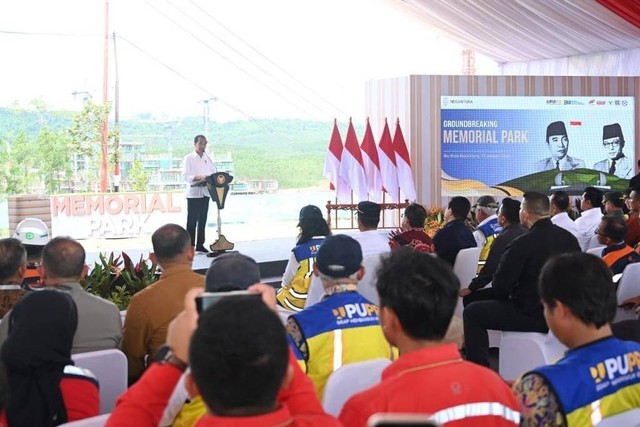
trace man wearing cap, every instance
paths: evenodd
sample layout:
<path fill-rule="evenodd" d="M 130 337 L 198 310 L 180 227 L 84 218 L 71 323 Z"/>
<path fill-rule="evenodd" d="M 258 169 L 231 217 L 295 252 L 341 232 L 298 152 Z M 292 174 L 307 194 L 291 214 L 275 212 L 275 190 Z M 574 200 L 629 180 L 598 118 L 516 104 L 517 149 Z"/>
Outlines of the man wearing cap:
<path fill-rule="evenodd" d="M 633 177 L 633 165 L 630 159 L 626 157 L 622 151 L 625 144 L 625 140 L 620 125 L 617 123 L 603 126 L 603 146 L 607 152 L 608 158 L 599 162 L 595 163 L 593 169 L 617 176 L 624 179 L 629 179 Z"/>
<path fill-rule="evenodd" d="M 368 201 L 363 201 L 358 203 L 356 212 L 357 216 L 358 228 L 361 232 L 353 237 L 360 244 L 364 258 L 370 255 L 375 255 L 388 252 L 390 251 L 389 243 L 387 238 L 379 233 L 377 229 L 380 219 L 381 208 L 379 204 Z"/>
<path fill-rule="evenodd" d="M 585 163 L 582 159 L 573 158 L 567 155 L 569 144 L 566 128 L 564 122 L 560 121 L 556 121 L 548 125 L 546 133 L 546 141 L 551 157 L 541 160 L 535 163 L 536 172 L 540 172 L 554 169 L 560 171 L 577 169 L 585 167 Z"/>
<path fill-rule="evenodd" d="M 42 256 L 44 246 L 49 242 L 50 238 L 49 228 L 42 220 L 35 218 L 26 218 L 17 225 L 13 237 L 19 240 L 25 247 L 27 254 L 27 262 L 23 277 L 22 286 L 25 288 L 41 288 L 42 286 L 38 269 Z"/>
<path fill-rule="evenodd" d="M 287 325 L 288 335 L 306 366 L 306 372 L 314 384 L 318 397 L 322 398 L 327 379 L 334 370 L 346 364 L 378 358 L 392 358 L 392 349 L 385 339 L 378 318 L 378 307 L 357 292 L 357 284 L 365 272 L 362 263 L 362 252 L 357 240 L 345 235 L 328 236 L 319 248 L 313 270 L 315 275 L 320 277 L 326 295 L 321 302 L 290 316 Z"/>
<path fill-rule="evenodd" d="M 495 238 L 503 231 L 503 227 L 499 224 L 497 215 L 498 205 L 493 197 L 489 195 L 485 195 L 480 197 L 477 202 L 473 207 L 475 211 L 475 215 L 478 225 L 473 233 L 477 246 L 481 248 L 478 265 L 478 273 L 483 268 L 485 264 Z"/>

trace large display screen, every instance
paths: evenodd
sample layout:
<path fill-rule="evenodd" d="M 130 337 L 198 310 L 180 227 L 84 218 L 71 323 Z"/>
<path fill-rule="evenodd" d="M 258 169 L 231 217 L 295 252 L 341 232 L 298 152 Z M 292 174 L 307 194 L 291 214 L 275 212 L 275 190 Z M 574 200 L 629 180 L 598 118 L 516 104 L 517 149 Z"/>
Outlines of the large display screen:
<path fill-rule="evenodd" d="M 605 191 L 622 191 L 627 188 L 629 179 L 635 175 L 634 140 L 634 97 L 541 97 L 505 96 L 441 96 L 441 155 L 443 196 L 493 194 L 490 188 L 502 190 L 506 195 L 516 196 L 530 190 L 548 193 L 561 189 L 573 194 L 581 194 L 586 186 L 596 186 Z"/>

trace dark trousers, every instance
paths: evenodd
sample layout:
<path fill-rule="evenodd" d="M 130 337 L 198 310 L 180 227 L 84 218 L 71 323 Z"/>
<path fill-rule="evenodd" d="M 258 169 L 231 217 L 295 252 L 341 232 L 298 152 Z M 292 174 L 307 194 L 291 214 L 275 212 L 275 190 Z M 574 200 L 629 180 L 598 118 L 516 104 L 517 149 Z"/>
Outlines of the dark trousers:
<path fill-rule="evenodd" d="M 191 239 L 192 246 L 200 247 L 205 245 L 205 230 L 207 219 L 210 197 L 203 197 L 201 198 L 187 198 L 187 225 L 186 227 Z M 197 241 L 195 237 L 196 229 L 197 225 Z"/>
<path fill-rule="evenodd" d="M 492 330 L 547 333 L 548 329 L 543 316 L 532 316 L 524 314 L 514 303 L 508 300 L 474 301 L 464 308 L 463 315 L 464 336 L 467 360 L 485 366 L 489 367 L 489 343 L 487 330 Z"/>

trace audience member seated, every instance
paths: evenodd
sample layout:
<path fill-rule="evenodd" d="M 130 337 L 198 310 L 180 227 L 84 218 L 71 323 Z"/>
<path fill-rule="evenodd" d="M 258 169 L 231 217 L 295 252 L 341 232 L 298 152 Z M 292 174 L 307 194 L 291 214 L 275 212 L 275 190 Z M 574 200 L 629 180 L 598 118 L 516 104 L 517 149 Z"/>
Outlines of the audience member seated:
<path fill-rule="evenodd" d="M 365 273 L 362 263 L 362 253 L 359 243 L 351 237 L 344 235 L 334 235 L 326 238 L 319 248 L 314 266 L 314 274 L 321 279 L 325 295 L 321 302 L 289 317 L 287 327 L 290 340 L 297 349 L 306 367 L 306 372 L 314 384 L 318 397 L 322 399 L 327 379 L 333 371 L 343 365 L 378 358 L 393 358 L 392 350 L 385 339 L 379 324 L 377 307 L 357 292 L 358 282 Z"/>
<path fill-rule="evenodd" d="M 489 346 L 487 330 L 495 330 L 546 333 L 548 329 L 544 317 L 537 289 L 537 278 L 544 264 L 552 255 L 580 251 L 580 247 L 575 237 L 564 229 L 553 224 L 549 217 L 549 199 L 543 194 L 535 192 L 526 192 L 519 212 L 521 223 L 531 230 L 513 240 L 503 255 L 492 282 L 492 288 L 483 291 L 486 300 L 478 300 L 467 305 L 463 312 L 463 322 L 467 360 L 489 367 Z"/>
<path fill-rule="evenodd" d="M 635 319 L 625 320 L 614 323 L 611 326 L 613 334 L 616 337 L 623 340 L 632 340 L 640 343 L 640 316 Z M 638 315 L 640 315 L 640 296 L 637 296 L 624 301 L 620 306 L 622 308 L 626 310 L 633 311 Z"/>
<path fill-rule="evenodd" d="M 27 267 L 25 271 L 22 284 L 23 288 L 41 288 L 42 284 L 38 268 L 41 261 L 43 248 L 50 241 L 50 235 L 48 227 L 42 220 L 34 218 L 27 218 L 18 224 L 14 233 L 13 237 L 17 239 L 24 245 L 27 252 Z"/>
<path fill-rule="evenodd" d="M 616 217 L 624 220 L 628 219 L 624 213 L 624 198 L 622 193 L 615 191 L 605 193 L 603 197 L 603 205 L 605 216 L 612 217 Z"/>
<path fill-rule="evenodd" d="M 589 254 L 573 253 L 552 258 L 543 268 L 539 282 L 539 291 L 544 307 L 544 313 L 549 327 L 558 340 L 569 348 L 564 357 L 552 365 L 539 367 L 525 374 L 513 387 L 520 404 L 524 425 L 583 426 L 595 425 L 609 417 L 640 407 L 640 380 L 638 358 L 640 351 L 640 343 L 619 340 L 613 337 L 610 324 L 616 314 L 616 301 L 615 290 L 611 285 L 612 275 L 602 260 Z"/>
<path fill-rule="evenodd" d="M 377 288 L 380 296 L 380 320 L 384 334 L 388 342 L 399 349 L 400 357 L 383 371 L 381 383 L 352 397 L 347 401 L 339 417 L 344 426 L 355 427 L 364 427 L 371 415 L 378 413 L 414 413 L 431 414 L 439 423 L 460 426 L 517 426 L 519 421 L 519 410 L 513 393 L 497 374 L 490 370 L 464 361 L 454 344 L 441 344 L 458 300 L 459 283 L 450 266 L 441 259 L 405 248 L 401 248 L 383 259 L 378 274 Z"/>
<path fill-rule="evenodd" d="M 259 267 L 255 260 L 245 255 L 237 253 L 225 253 L 214 258 L 206 274 L 205 291 L 210 292 L 226 292 L 242 290 L 247 290 L 250 286 L 260 282 L 260 276 Z M 176 387 L 164 412 L 160 426 L 191 426 L 207 412 L 201 396 L 189 396 L 184 386 L 184 382 L 180 382 Z"/>
<path fill-rule="evenodd" d="M 564 191 L 555 191 L 550 198 L 550 205 L 549 210 L 552 223 L 568 231 L 575 236 L 580 243 L 580 234 L 574 220 L 569 215 L 569 207 L 570 201 L 568 193 Z"/>
<path fill-rule="evenodd" d="M 624 219 L 618 216 L 604 216 L 595 232 L 599 243 L 606 246 L 602 251 L 602 259 L 611 270 L 614 275 L 622 273 L 628 264 L 640 261 L 640 254 L 636 253 L 624 240 L 627 231 Z"/>
<path fill-rule="evenodd" d="M 498 221 L 497 211 L 499 206 L 496 202 L 495 198 L 489 195 L 479 197 L 477 202 L 472 208 L 478 225 L 473 233 L 473 235 L 476 241 L 477 247 L 481 248 L 478 267 L 478 272 L 481 271 L 485 264 L 495 238 L 503 231 L 503 227 Z"/>
<path fill-rule="evenodd" d="M 69 293 L 75 302 L 78 313 L 78 325 L 74 337 L 72 353 L 79 353 L 120 347 L 122 335 L 122 326 L 120 314 L 117 306 L 111 302 L 86 292 L 79 283 L 85 267 L 85 251 L 81 244 L 69 237 L 57 237 L 48 242 L 43 249 L 42 262 L 39 268 L 40 276 L 45 287 L 55 289 Z M 7 337 L 11 312 L 9 312 L 0 324 L 0 343 L 4 342 Z"/>
<path fill-rule="evenodd" d="M 478 246 L 466 222 L 467 217 L 470 211 L 470 201 L 464 197 L 456 196 L 451 199 L 445 212 L 445 217 L 446 225 L 436 233 L 433 239 L 434 248 L 436 254 L 452 266 L 454 265 L 456 256 L 461 249 Z"/>
<path fill-rule="evenodd" d="M 284 272 L 281 287 L 278 291 L 277 296 L 278 304 L 286 310 L 299 311 L 304 308 L 311 280 L 312 266 L 318 249 L 324 237 L 331 235 L 331 231 L 319 208 L 313 205 L 307 205 L 300 210 L 298 227 L 300 231 L 296 245 L 292 250 L 289 260 Z"/>
<path fill-rule="evenodd" d="M 255 285 L 250 288 L 261 292 L 269 307 L 257 298 L 237 296 L 224 298 L 198 316 L 193 298 L 197 290 L 190 291 L 185 299 L 185 310 L 171 322 L 167 336 L 167 344 L 171 350 L 163 362 L 152 365 L 143 375 L 119 400 L 105 426 L 133 425 L 143 427 L 158 425 L 162 411 L 175 385 L 190 361 L 191 373 L 185 378 L 190 395 L 202 395 L 209 413 L 199 420 L 196 426 L 319 426 L 336 427 L 341 424 L 324 412 L 315 394 L 311 381 L 303 374 L 288 347 L 285 329 L 275 312 L 276 299 L 272 288 L 267 285 Z"/>
<path fill-rule="evenodd" d="M 389 252 L 390 250 L 388 239 L 378 231 L 378 225 L 380 221 L 380 216 L 381 208 L 379 204 L 368 201 L 363 201 L 358 203 L 356 211 L 359 233 L 354 236 L 362 248 L 363 257 Z"/>
<path fill-rule="evenodd" d="M 587 187 L 581 198 L 581 216 L 575 221 L 580 237 L 578 238 L 582 251 L 585 252 L 589 249 L 599 246 L 596 236 L 595 231 L 599 225 L 602 214 L 601 210 L 603 197 L 602 191 L 594 187 Z"/>
<path fill-rule="evenodd" d="M 160 279 L 133 296 L 127 309 L 123 332 L 122 350 L 127 355 L 129 382 L 132 383 L 141 375 L 145 368 L 145 357 L 152 362 L 159 348 L 165 343 L 168 324 L 183 308 L 183 302 L 186 292 L 192 288 L 204 286 L 204 276 L 193 271 L 192 264 L 195 254 L 188 232 L 181 226 L 174 224 L 166 224 L 152 234 L 153 253 L 149 256 L 151 260 L 162 268 L 162 275 Z"/>
<path fill-rule="evenodd" d="M 0 239 L 0 318 L 5 316 L 6 314 L 17 302 L 21 298 L 28 292 L 20 287 L 26 270 L 26 250 L 19 240 L 14 238 Z"/>
<path fill-rule="evenodd" d="M 511 198 L 506 198 L 502 200 L 498 215 L 498 222 L 503 229 L 499 236 L 494 240 L 485 264 L 476 277 L 471 282 L 467 288 L 461 289 L 460 296 L 464 297 L 463 302 L 465 306 L 475 300 L 475 296 L 482 293 L 476 292 L 490 283 L 497 268 L 501 258 L 507 247 L 514 239 L 528 231 L 521 225 L 519 216 L 520 202 Z"/>
<path fill-rule="evenodd" d="M 413 203 L 406 207 L 402 218 L 400 231 L 395 231 L 390 234 L 390 239 L 388 243 L 392 250 L 404 246 L 408 246 L 415 250 L 432 253 L 434 249 L 432 240 L 424 230 L 425 222 L 427 214 L 425 209 L 421 204 Z"/>
<path fill-rule="evenodd" d="M 5 319 L 9 326 L 9 334 L 1 350 L 1 358 L 6 367 L 10 392 L 10 396 L 6 413 L 9 426 L 52 426 L 98 415 L 99 411 L 99 394 L 97 381 L 91 372 L 73 365 L 71 357 L 71 349 L 78 321 L 78 314 L 73 299 L 66 293 L 55 290 L 43 290 L 28 294 L 16 304 L 9 320 Z"/>
<path fill-rule="evenodd" d="M 625 241 L 629 246 L 634 247 L 640 242 L 640 219 L 639 215 L 640 209 L 640 189 L 635 189 L 635 188 L 630 191 L 628 198 L 626 199 L 626 203 L 629 210 L 629 215 L 626 221 L 627 229 L 627 233 L 625 237 Z"/>

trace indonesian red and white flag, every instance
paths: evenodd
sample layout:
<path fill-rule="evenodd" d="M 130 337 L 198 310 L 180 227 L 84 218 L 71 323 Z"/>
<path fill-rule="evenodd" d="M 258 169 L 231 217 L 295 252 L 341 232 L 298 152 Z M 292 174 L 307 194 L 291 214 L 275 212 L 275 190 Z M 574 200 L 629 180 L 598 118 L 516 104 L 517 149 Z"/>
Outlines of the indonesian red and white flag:
<path fill-rule="evenodd" d="M 340 175 L 348 184 L 353 192 L 353 196 L 358 201 L 367 200 L 367 196 L 368 190 L 365 175 L 362 155 L 353 124 L 350 118 L 345 144 L 345 150 L 343 151 L 340 166 Z"/>
<path fill-rule="evenodd" d="M 385 117 L 385 123 L 379 144 L 379 161 L 382 181 L 384 189 L 392 201 L 398 203 L 399 201 L 399 193 L 398 178 L 396 164 L 396 156 L 388 124 Z"/>
<path fill-rule="evenodd" d="M 416 201 L 416 190 L 411 168 L 411 163 L 408 150 L 400 127 L 400 123 L 398 118 L 396 125 L 396 128 L 393 140 L 393 145 L 396 156 L 396 162 L 398 177 L 398 184 L 402 193 L 404 193 L 405 198 L 411 201 Z"/>
<path fill-rule="evenodd" d="M 361 146 L 365 176 L 367 184 L 369 200 L 378 203 L 382 202 L 382 179 L 380 169 L 378 150 L 375 143 L 369 120 L 367 117 L 367 122 L 365 132 Z"/>
<path fill-rule="evenodd" d="M 328 149 L 325 158 L 324 175 L 330 182 L 330 188 L 336 191 L 336 197 L 339 203 L 346 203 L 350 201 L 350 189 L 347 183 L 340 177 L 340 166 L 343 150 L 343 146 L 341 136 L 337 124 L 337 120 L 334 119 L 334 126 Z"/>

